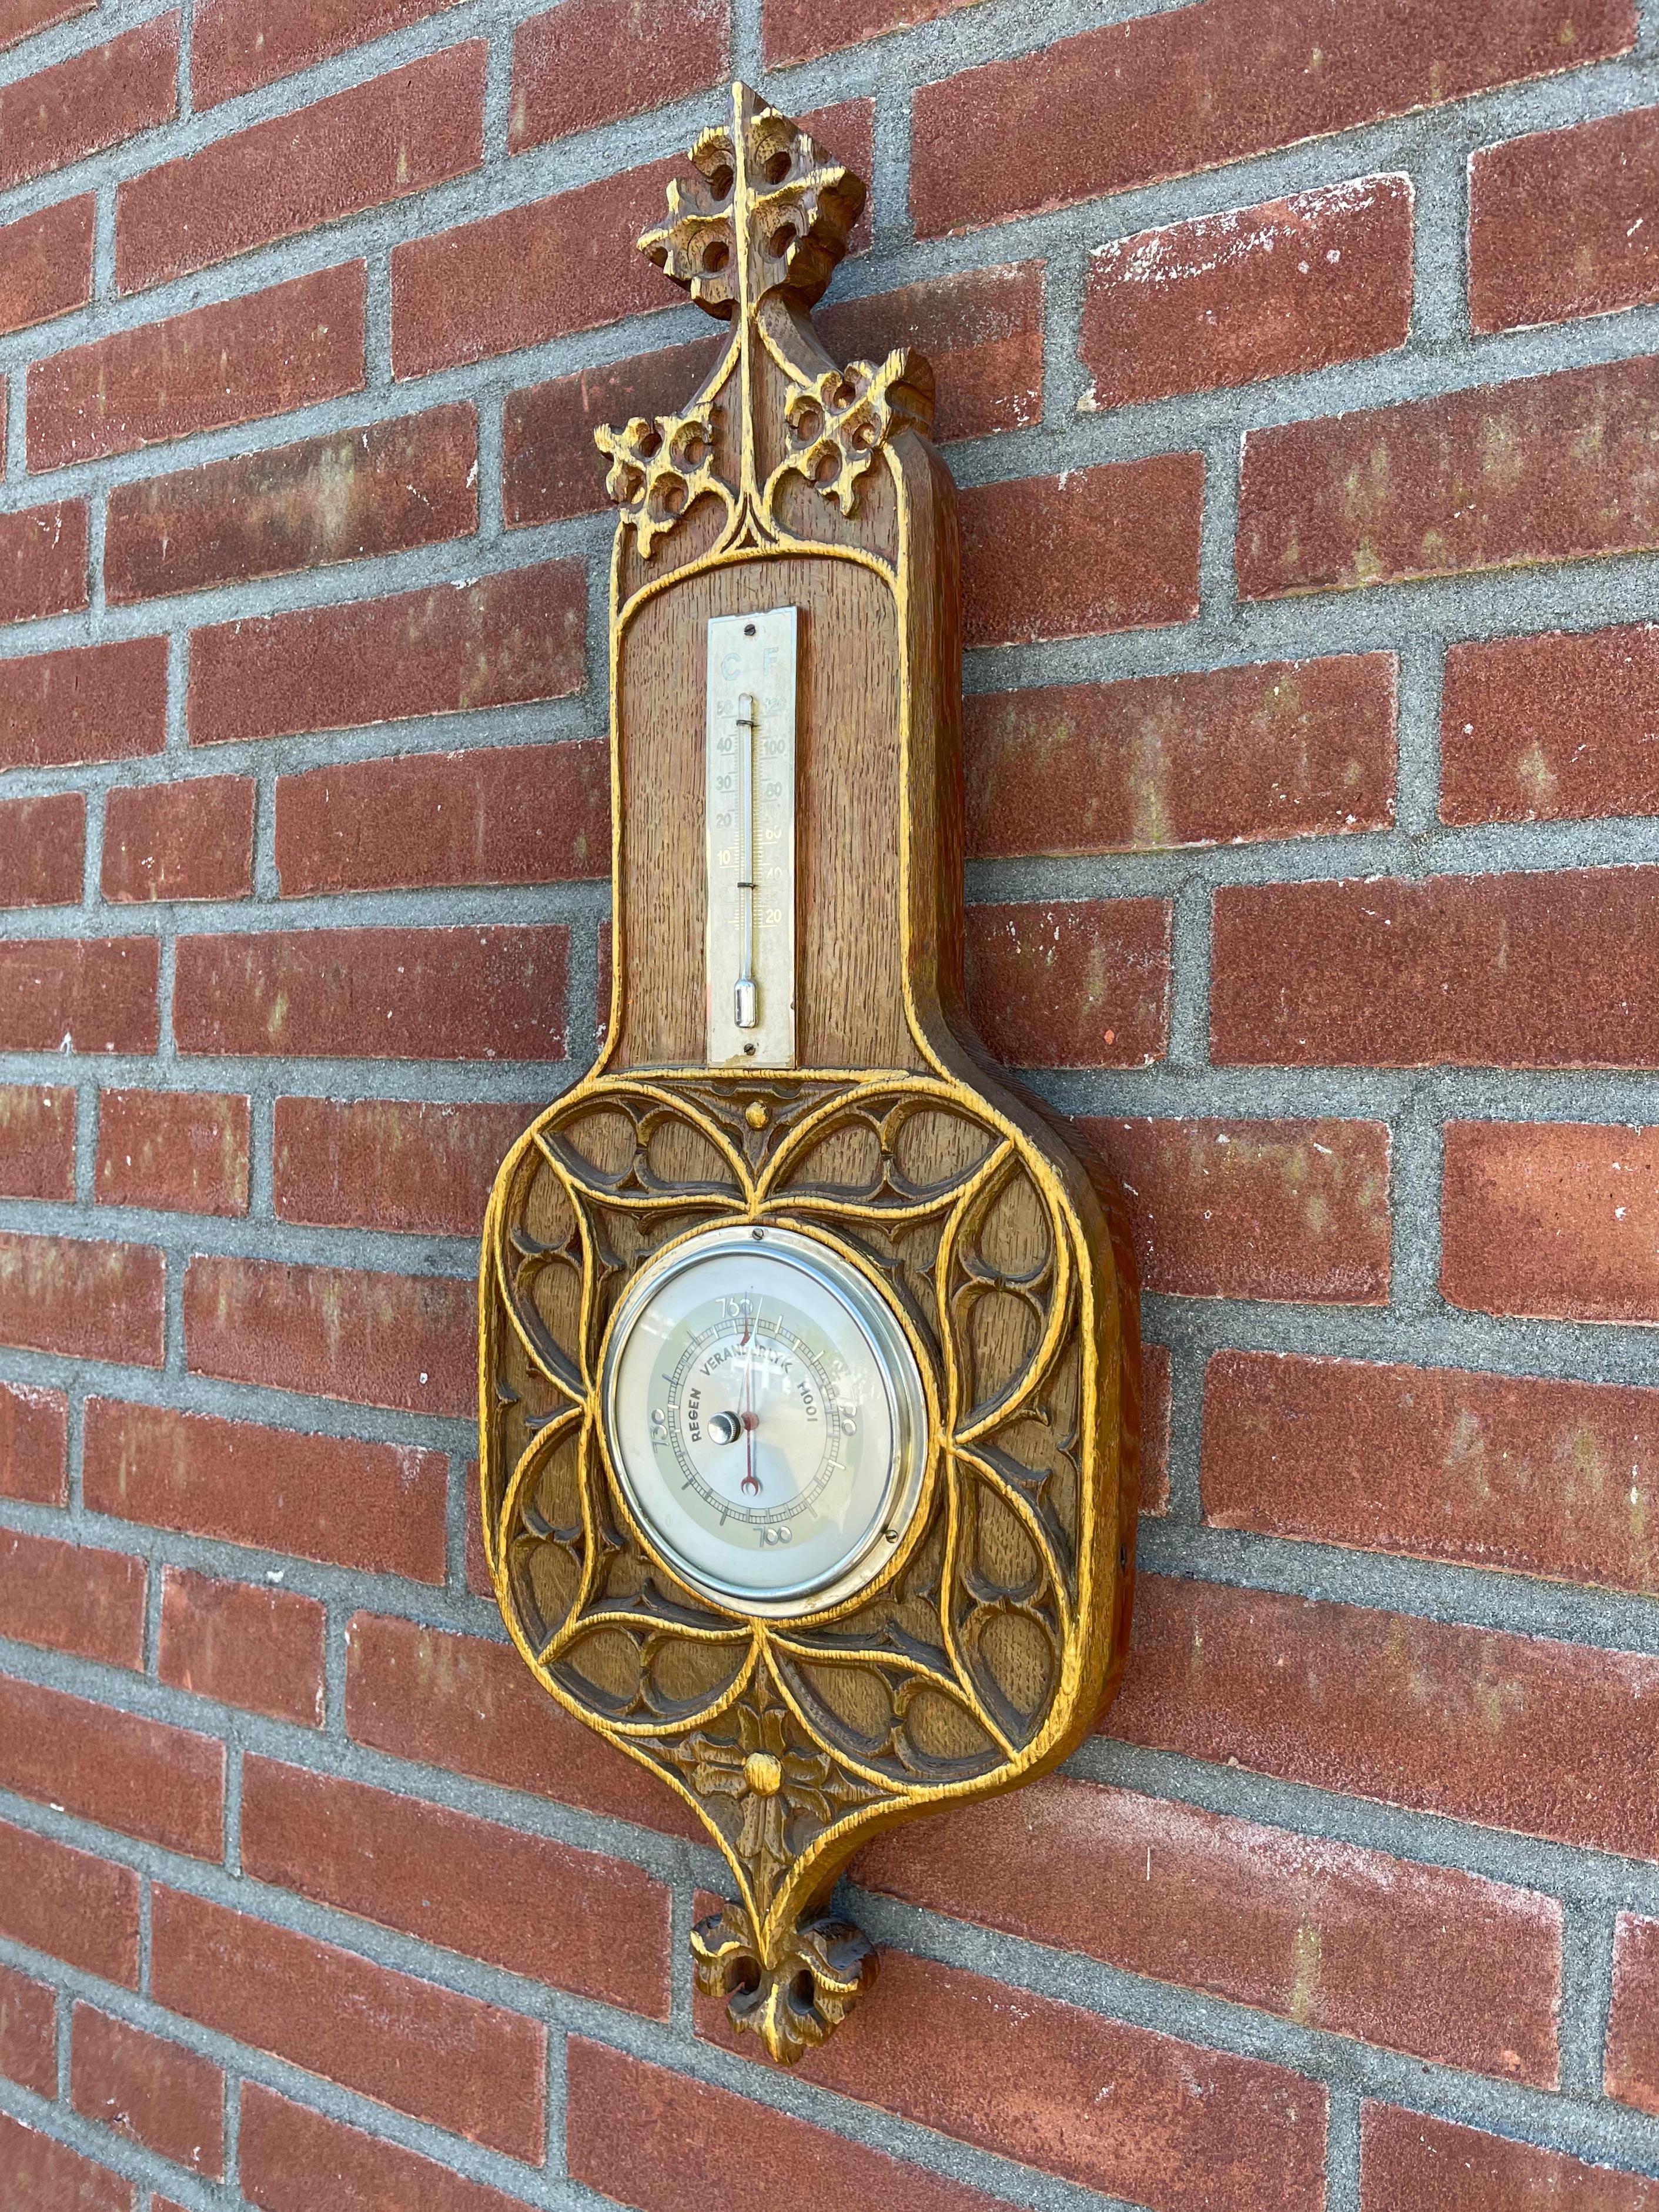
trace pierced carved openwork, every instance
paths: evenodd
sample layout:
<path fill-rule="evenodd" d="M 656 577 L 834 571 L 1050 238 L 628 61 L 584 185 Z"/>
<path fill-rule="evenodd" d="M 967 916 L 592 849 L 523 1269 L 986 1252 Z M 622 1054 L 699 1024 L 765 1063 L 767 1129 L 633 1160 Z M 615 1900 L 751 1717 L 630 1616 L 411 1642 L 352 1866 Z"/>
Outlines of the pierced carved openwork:
<path fill-rule="evenodd" d="M 1081 1568 L 1093 1534 L 1080 1462 L 1085 1410 L 1079 1331 L 1089 1270 L 1072 1221 L 1022 1133 L 955 1085 L 917 1080 L 720 1084 L 666 1078 L 596 1078 L 540 1117 L 507 1164 L 491 1217 L 486 1358 L 494 1385 L 485 1507 L 490 1560 L 514 1635 L 548 1689 L 614 1735 L 704 1813 L 731 1864 L 760 1947 L 731 1990 L 782 2037 L 817 2040 L 797 2002 L 760 1999 L 826 1851 L 839 1861 L 879 1818 L 964 1791 L 1043 1753 L 1080 1666 Z M 802 1625 L 757 1620 L 713 1604 L 650 1556 L 607 1464 L 599 1384 L 607 1322 L 634 1272 L 681 1237 L 720 1221 L 785 1222 L 832 1245 L 880 1280 L 906 1322 L 938 1409 L 924 1504 L 876 1589 Z M 736 1973 L 730 1940 L 721 1939 L 719 1973 Z"/>
<path fill-rule="evenodd" d="M 945 814 L 956 710 L 955 542 L 948 480 L 927 444 L 933 377 L 913 352 L 837 366 L 807 321 L 860 214 L 863 186 L 805 132 L 738 85 L 729 124 L 705 132 L 644 252 L 732 332 L 720 358 L 680 413 L 599 433 L 619 514 L 612 580 L 612 739 L 617 803 L 611 1026 L 597 1068 L 538 1118 L 501 1165 L 485 1227 L 481 1281 L 481 1488 L 485 1547 L 504 1620 L 545 1691 L 696 1808 L 729 1867 L 736 1899 L 693 1936 L 697 1984 L 786 2063 L 830 2033 L 875 1978 L 874 1948 L 828 1907 L 836 1879 L 860 1841 L 897 1820 L 1007 1787 L 1055 1763 L 1088 1729 L 1122 1662 L 1134 1499 L 1135 1322 L 1133 1285 L 1105 1179 L 1079 1164 L 1048 1120 L 970 1056 L 959 1006 L 960 842 Z M 927 1430 L 902 1527 L 872 1523 L 873 1570 L 815 1609 L 726 1602 L 682 1577 L 634 1510 L 607 1425 L 604 1376 L 630 1287 L 692 1239 L 777 1231 L 811 1241 L 890 1313 L 920 1376 Z M 803 600 L 805 797 L 801 1035 L 800 1066 L 711 1066 L 702 1058 L 701 927 L 695 837 L 676 845 L 675 811 L 701 784 L 701 760 L 683 750 L 688 705 L 660 672 L 684 667 L 665 606 L 684 593 L 684 623 L 777 599 Z M 848 684 L 813 718 L 810 684 L 846 668 Z M 629 782 L 647 760 L 663 781 L 654 812 Z"/>

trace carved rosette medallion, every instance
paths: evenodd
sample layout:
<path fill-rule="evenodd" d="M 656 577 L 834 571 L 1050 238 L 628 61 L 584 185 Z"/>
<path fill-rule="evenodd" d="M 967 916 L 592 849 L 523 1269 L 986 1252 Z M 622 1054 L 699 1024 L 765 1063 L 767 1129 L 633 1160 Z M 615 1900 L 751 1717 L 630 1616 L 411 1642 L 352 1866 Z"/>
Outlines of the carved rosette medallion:
<path fill-rule="evenodd" d="M 641 1045 L 635 995 L 652 950 L 625 942 L 629 854 L 617 826 L 616 951 L 610 1036 L 595 1070 L 538 1118 L 501 1167 L 485 1226 L 481 1285 L 481 1488 L 487 1553 L 505 1621 L 545 1690 L 695 1808 L 729 1867 L 736 1899 L 692 1938 L 697 1982 L 785 2063 L 832 2032 L 875 1976 L 874 1948 L 827 1907 L 836 1879 L 859 1843 L 894 1820 L 1007 1787 L 1057 1762 L 1090 1727 L 1121 1664 L 1133 1535 L 1136 1376 L 1133 1279 L 1104 1181 L 1079 1164 L 1042 1114 L 991 1076 L 963 1042 L 950 916 L 961 872 L 929 793 L 944 720 L 917 709 L 931 690 L 954 712 L 954 664 L 905 642 L 911 672 L 899 692 L 906 792 L 894 841 L 906 896 L 900 1042 L 880 1064 L 727 1071 Z M 744 562 L 842 561 L 880 578 L 902 641 L 921 635 L 910 593 L 924 523 L 940 547 L 928 589 L 952 605 L 954 540 L 932 508 L 944 472 L 926 444 L 933 378 L 915 354 L 836 365 L 807 322 L 862 207 L 863 186 L 795 125 L 737 86 L 731 124 L 704 133 L 644 251 L 732 332 L 720 358 L 681 413 L 599 433 L 620 514 L 613 567 L 613 744 L 621 779 L 626 713 L 617 642 L 655 594 Z M 757 1617 L 680 1581 L 635 1521 L 609 1455 L 601 1385 L 610 1322 L 638 1271 L 696 1232 L 739 1224 L 787 1226 L 832 1249 L 890 1303 L 924 1379 L 928 1429 L 919 1503 L 878 1575 L 848 1600 L 799 1618 Z"/>

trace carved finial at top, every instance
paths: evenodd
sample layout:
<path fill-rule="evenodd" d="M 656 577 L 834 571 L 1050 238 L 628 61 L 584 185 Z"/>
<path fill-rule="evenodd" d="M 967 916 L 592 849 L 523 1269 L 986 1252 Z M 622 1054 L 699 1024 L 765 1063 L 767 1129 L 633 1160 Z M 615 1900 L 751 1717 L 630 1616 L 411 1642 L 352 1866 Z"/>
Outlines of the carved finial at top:
<path fill-rule="evenodd" d="M 732 86 L 732 122 L 703 131 L 690 153 L 696 179 L 669 183 L 670 222 L 641 235 L 639 248 L 710 313 L 732 326 L 720 358 L 679 412 L 595 429 L 595 441 L 610 463 L 606 485 L 641 562 L 700 501 L 725 507 L 714 552 L 780 544 L 793 535 L 787 505 L 803 480 L 851 520 L 880 455 L 908 430 L 929 431 L 933 405 L 933 374 L 921 356 L 901 347 L 881 362 L 854 361 L 840 368 L 811 326 L 809 310 L 825 290 L 865 202 L 864 183 L 813 141 L 811 135 L 739 82 Z"/>
<path fill-rule="evenodd" d="M 798 305 L 808 308 L 823 295 L 864 204 L 865 186 L 859 178 L 817 146 L 808 133 L 738 82 L 732 88 L 733 122 L 705 131 L 690 154 L 701 182 L 668 185 L 671 222 L 641 236 L 640 248 L 710 313 L 725 320 L 775 291 L 786 291 Z"/>

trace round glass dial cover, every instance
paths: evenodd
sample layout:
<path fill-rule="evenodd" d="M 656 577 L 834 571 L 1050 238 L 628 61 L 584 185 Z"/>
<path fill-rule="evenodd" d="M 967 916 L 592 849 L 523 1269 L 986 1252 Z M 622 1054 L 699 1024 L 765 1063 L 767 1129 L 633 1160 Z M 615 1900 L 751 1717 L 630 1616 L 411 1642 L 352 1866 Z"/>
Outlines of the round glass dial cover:
<path fill-rule="evenodd" d="M 894 1312 L 860 1271 L 832 1249 L 791 1230 L 717 1229 L 692 1237 L 640 1273 L 618 1307 L 610 1329 L 602 1393 L 611 1461 L 636 1516 L 669 1564 L 689 1583 L 729 1605 L 766 1614 L 823 1609 L 863 1588 L 890 1559 L 915 1507 L 926 1456 L 927 1403 L 915 1358 Z"/>

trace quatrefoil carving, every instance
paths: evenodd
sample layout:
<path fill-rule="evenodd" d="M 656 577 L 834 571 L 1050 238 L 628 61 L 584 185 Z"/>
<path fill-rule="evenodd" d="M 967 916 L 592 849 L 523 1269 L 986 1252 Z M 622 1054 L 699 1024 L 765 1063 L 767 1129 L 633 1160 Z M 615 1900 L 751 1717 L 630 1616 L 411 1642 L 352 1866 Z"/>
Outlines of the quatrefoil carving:
<path fill-rule="evenodd" d="M 597 446 L 611 459 L 605 488 L 636 531 L 641 557 L 648 557 L 656 538 L 669 532 L 704 491 L 724 496 L 725 489 L 714 467 L 715 420 L 720 410 L 712 405 L 708 410 L 656 418 L 634 417 L 620 430 L 602 427 L 594 433 Z"/>
<path fill-rule="evenodd" d="M 785 410 L 792 445 L 787 464 L 811 480 L 826 500 L 835 500 L 844 517 L 855 512 L 859 483 L 885 443 L 907 422 L 925 432 L 930 428 L 933 403 L 933 373 L 920 357 L 902 348 L 890 354 L 879 368 L 865 361 L 851 362 L 844 371 L 825 370 L 809 388 L 793 392 Z"/>

